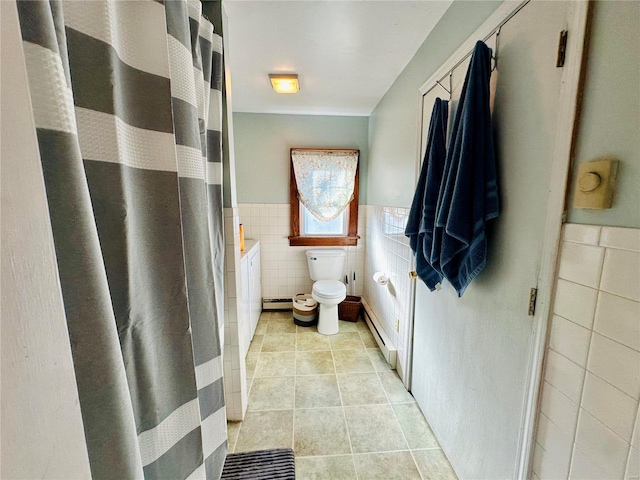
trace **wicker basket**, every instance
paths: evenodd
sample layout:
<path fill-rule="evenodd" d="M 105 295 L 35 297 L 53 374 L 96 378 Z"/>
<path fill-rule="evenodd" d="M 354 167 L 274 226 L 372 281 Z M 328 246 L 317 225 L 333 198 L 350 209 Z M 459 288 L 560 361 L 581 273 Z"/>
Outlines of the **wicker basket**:
<path fill-rule="evenodd" d="M 318 305 L 316 301 L 312 299 L 311 294 L 298 294 L 293 299 L 293 313 L 294 323 L 299 326 L 308 327 L 316 324 L 318 316 Z"/>
<path fill-rule="evenodd" d="M 362 305 L 360 296 L 355 296 L 347 295 L 345 300 L 338 305 L 338 315 L 341 320 L 356 322 L 358 319 Z"/>

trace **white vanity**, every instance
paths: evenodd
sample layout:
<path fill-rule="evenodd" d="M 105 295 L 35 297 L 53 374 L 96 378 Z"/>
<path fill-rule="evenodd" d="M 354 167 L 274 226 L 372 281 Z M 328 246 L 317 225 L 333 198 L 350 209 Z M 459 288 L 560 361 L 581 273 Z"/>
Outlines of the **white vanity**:
<path fill-rule="evenodd" d="M 239 313 L 239 333 L 242 337 L 242 341 L 238 344 L 243 347 L 242 355 L 246 356 L 251 341 L 255 332 L 256 328 L 262 308 L 261 285 L 260 246 L 259 240 L 245 240 L 245 251 L 241 253 L 240 271 L 242 296 L 240 304 L 242 309 Z"/>

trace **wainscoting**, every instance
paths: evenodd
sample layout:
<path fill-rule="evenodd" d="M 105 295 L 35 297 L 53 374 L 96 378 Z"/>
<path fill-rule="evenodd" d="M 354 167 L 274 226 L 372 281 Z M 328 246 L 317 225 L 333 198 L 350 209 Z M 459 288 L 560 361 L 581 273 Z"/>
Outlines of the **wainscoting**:
<path fill-rule="evenodd" d="M 640 389 L 640 230 L 636 229 L 567 224 L 564 228 L 553 316 L 545 362 L 545 370 L 534 457 L 533 479 L 624 479 L 638 478 L 640 466 L 640 436 L 638 412 Z"/>
<path fill-rule="evenodd" d="M 398 374 L 403 377 L 407 367 L 408 335 L 412 300 L 411 293 L 412 285 L 408 273 L 411 269 L 412 252 L 409 246 L 408 238 L 403 234 L 410 209 L 368 205 L 363 210 L 366 214 L 366 242 L 367 246 L 364 270 L 364 296 L 398 351 Z M 373 281 L 373 274 L 379 271 L 385 273 L 390 279 L 388 285 L 382 286 Z M 394 326 L 398 318 L 398 331 Z"/>
<path fill-rule="evenodd" d="M 262 267 L 262 298 L 289 298 L 300 293 L 311 293 L 312 282 L 309 276 L 305 251 L 313 247 L 290 247 L 288 237 L 290 235 L 289 204 L 245 204 L 239 204 L 240 221 L 243 225 L 246 238 L 258 239 L 261 243 Z M 361 237 L 357 246 L 349 247 L 343 247 L 347 252 L 346 273 L 356 272 L 356 295 L 362 295 L 365 251 L 365 221 L 364 206 L 361 206 L 358 225 L 358 232 Z M 352 294 L 351 282 L 346 293 Z"/>

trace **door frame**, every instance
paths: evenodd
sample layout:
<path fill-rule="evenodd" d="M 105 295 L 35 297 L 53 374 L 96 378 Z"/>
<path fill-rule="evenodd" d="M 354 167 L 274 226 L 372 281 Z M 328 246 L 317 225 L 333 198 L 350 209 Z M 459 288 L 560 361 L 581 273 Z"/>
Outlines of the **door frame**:
<path fill-rule="evenodd" d="M 543 374 L 544 357 L 554 297 L 554 286 L 562 226 L 564 222 L 567 188 L 578 124 L 581 95 L 589 36 L 590 14 L 592 9 L 588 0 L 568 1 L 568 10 L 566 60 L 561 77 L 561 84 L 558 101 L 558 117 L 551 168 L 551 173 L 539 272 L 537 280 L 537 307 L 532 322 L 533 343 L 529 363 L 521 425 L 517 459 L 513 478 L 524 480 L 530 476 L 537 423 L 537 412 Z M 505 1 L 488 18 L 441 66 L 418 90 L 416 177 L 417 179 L 422 164 L 423 97 L 456 67 L 470 55 L 477 40 L 490 37 L 531 1 L 526 0 L 518 2 Z M 408 374 L 405 383 L 410 390 L 413 363 L 415 307 L 415 284 L 414 280 L 411 322 L 409 326 Z M 415 258 L 411 264 L 415 270 Z"/>

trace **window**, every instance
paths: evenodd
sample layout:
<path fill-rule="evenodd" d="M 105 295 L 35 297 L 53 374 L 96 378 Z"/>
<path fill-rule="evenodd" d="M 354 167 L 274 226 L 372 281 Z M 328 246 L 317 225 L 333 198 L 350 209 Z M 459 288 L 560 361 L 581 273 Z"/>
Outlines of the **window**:
<path fill-rule="evenodd" d="M 344 210 L 333 220 L 324 222 L 317 219 L 300 201 L 299 206 L 301 214 L 300 217 L 300 231 L 302 236 L 343 236 L 348 234 L 348 210 Z"/>
<path fill-rule="evenodd" d="M 358 204 L 359 162 L 359 150 L 321 149 L 296 149 L 291 149 L 290 182 L 290 216 L 291 234 L 289 238 L 291 246 L 342 246 L 357 245 Z M 296 176 L 296 165 L 302 183 L 299 191 Z M 318 193 L 322 198 L 318 202 Z M 355 175 L 353 169 L 355 159 Z M 315 214 L 310 210 L 315 208 Z M 310 208 L 304 205 L 305 201 Z"/>

